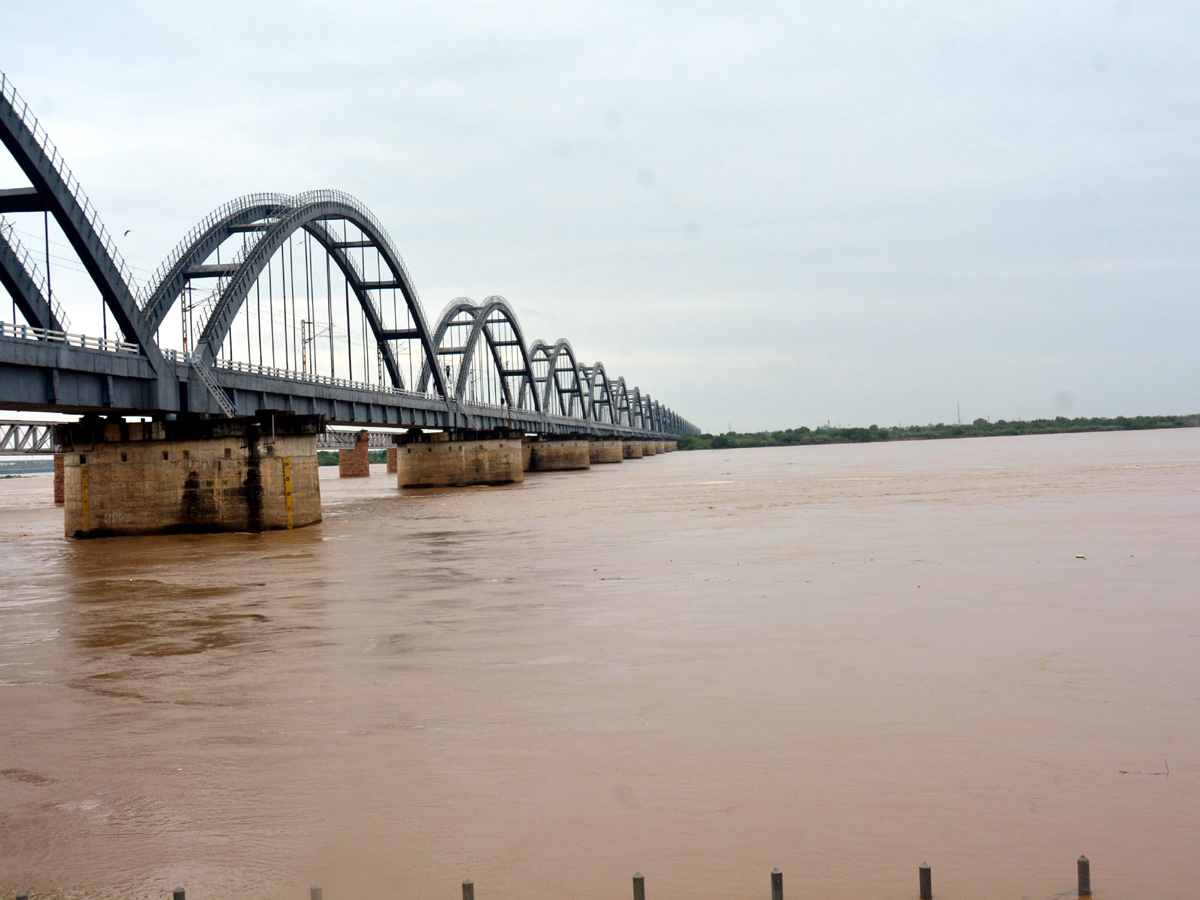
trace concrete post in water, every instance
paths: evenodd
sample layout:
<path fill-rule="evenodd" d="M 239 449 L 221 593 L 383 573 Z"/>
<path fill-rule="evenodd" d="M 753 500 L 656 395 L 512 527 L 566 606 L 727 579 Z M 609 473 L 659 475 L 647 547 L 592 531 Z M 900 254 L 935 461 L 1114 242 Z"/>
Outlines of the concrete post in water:
<path fill-rule="evenodd" d="M 931 870 L 928 864 L 922 863 L 919 869 L 920 900 L 932 900 L 931 874 Z"/>
<path fill-rule="evenodd" d="M 398 470 L 398 449 L 394 446 L 387 449 L 386 462 L 387 466 L 386 470 L 387 474 L 397 474 Z"/>
<path fill-rule="evenodd" d="M 462 882 L 462 896 L 463 900 L 474 900 L 474 888 L 472 879 L 468 878 Z"/>
<path fill-rule="evenodd" d="M 591 464 L 604 463 L 621 463 L 623 458 L 623 442 L 618 439 L 599 439 L 590 441 L 589 450 Z"/>
<path fill-rule="evenodd" d="M 17 892 L 15 900 L 29 900 L 27 892 Z"/>
<path fill-rule="evenodd" d="M 549 437 L 544 436 L 530 444 L 531 452 L 530 471 L 561 471 L 590 469 L 591 464 L 589 441 L 586 437 L 580 436 Z"/>
<path fill-rule="evenodd" d="M 771 872 L 771 880 L 772 900 L 783 900 L 783 880 L 782 871 L 778 868 L 774 868 Z"/>
<path fill-rule="evenodd" d="M 319 886 L 314 886 L 310 888 L 310 900 L 323 900 L 323 889 Z"/>
<path fill-rule="evenodd" d="M 645 900 L 645 895 L 644 876 L 639 872 L 634 874 L 633 879 L 633 896 L 634 900 Z"/>
<path fill-rule="evenodd" d="M 173 900 L 185 900 L 185 891 L 183 887 L 178 887 L 173 890 Z"/>
<path fill-rule="evenodd" d="M 423 434 L 412 430 L 399 440 L 397 484 L 399 488 L 438 487 L 509 484 L 524 481 L 521 434 L 506 430 L 476 432 L 466 431 Z"/>
<path fill-rule="evenodd" d="M 1078 859 L 1077 863 L 1078 885 L 1078 895 L 1081 897 L 1087 897 L 1091 895 L 1090 878 L 1090 863 L 1087 857 L 1081 855 Z"/>
<path fill-rule="evenodd" d="M 190 532 L 259 532 L 300 527 L 322 520 L 316 442 L 324 426 L 321 417 L 263 410 L 252 417 L 212 419 L 187 418 L 158 422 L 127 422 L 119 416 L 86 416 L 79 422 L 55 426 L 55 442 L 64 452 L 64 532 L 73 538 Z"/>
<path fill-rule="evenodd" d="M 642 442 L 635 440 L 628 440 L 623 442 L 623 457 L 626 459 L 639 459 L 643 457 L 643 453 Z"/>
<path fill-rule="evenodd" d="M 339 476 L 343 478 L 350 477 L 369 477 L 369 433 L 364 429 L 359 431 L 353 448 L 339 450 Z"/>

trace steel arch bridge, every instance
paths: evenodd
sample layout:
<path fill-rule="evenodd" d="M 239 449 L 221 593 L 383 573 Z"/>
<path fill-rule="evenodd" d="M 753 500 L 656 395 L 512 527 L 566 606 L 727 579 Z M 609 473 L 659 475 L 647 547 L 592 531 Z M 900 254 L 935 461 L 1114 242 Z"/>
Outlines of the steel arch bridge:
<path fill-rule="evenodd" d="M 501 296 L 453 300 L 431 326 L 397 246 L 373 213 L 353 196 L 325 189 L 296 195 L 264 193 L 241 196 L 215 209 L 191 229 L 140 288 L 64 158 L 7 77 L 0 72 L 0 140 L 30 184 L 0 191 L 0 279 L 22 321 L 0 322 L 0 409 L 72 413 L 250 415 L 263 408 L 321 415 L 334 424 L 469 429 L 508 427 L 539 433 L 583 433 L 640 436 L 698 433 L 698 429 L 668 408 L 608 374 L 602 363 L 582 364 L 568 340 L 527 342 L 514 308 Z M 51 224 L 97 292 L 106 334 L 96 338 L 73 333 L 51 282 Z M 20 236 L 37 245 L 44 235 L 22 232 L 17 223 L 25 213 L 35 213 L 44 229 L 46 271 Z M 119 337 L 107 337 L 107 317 L 111 317 Z"/>

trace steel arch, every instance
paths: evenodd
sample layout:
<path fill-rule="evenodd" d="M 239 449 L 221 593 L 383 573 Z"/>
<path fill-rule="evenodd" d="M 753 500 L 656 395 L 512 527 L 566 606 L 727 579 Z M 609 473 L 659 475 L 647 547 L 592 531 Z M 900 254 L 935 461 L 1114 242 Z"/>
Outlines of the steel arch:
<path fill-rule="evenodd" d="M 330 191 L 320 191 L 299 196 L 296 206 L 261 235 L 224 288 L 197 342 L 197 349 L 203 365 L 211 366 L 251 288 L 273 256 L 293 234 L 303 229 L 319 241 L 346 277 L 359 300 L 382 354 L 394 387 L 403 388 L 403 381 L 389 342 L 397 339 L 420 338 L 427 360 L 435 359 L 433 342 L 417 297 L 398 253 L 387 236 L 361 204 L 346 195 Z M 322 223 L 331 220 L 349 221 L 372 241 L 372 245 L 384 260 L 392 277 L 387 286 L 401 291 L 415 327 L 413 331 L 390 331 L 384 328 L 379 312 L 369 295 L 372 283 L 366 282 L 351 258 L 338 245 L 337 237 Z M 447 396 L 447 387 L 441 371 L 433 372 L 436 387 L 443 396 Z"/>
<path fill-rule="evenodd" d="M 559 405 L 563 415 L 571 416 L 574 404 L 574 399 L 578 398 L 580 406 L 580 418 L 589 419 L 589 409 L 583 393 L 579 366 L 573 349 L 567 339 L 560 339 L 554 345 L 550 353 L 548 361 L 547 383 L 544 390 L 543 409 L 550 409 L 550 393 L 552 386 L 559 397 Z M 570 373 L 574 385 L 569 384 L 564 392 L 558 376 L 562 373 Z M 570 368 L 561 368 L 558 361 L 565 355 L 570 364 Z M 564 401 L 564 394 L 571 396 L 570 406 Z"/>
<path fill-rule="evenodd" d="M 157 331 L 168 313 L 180 297 L 190 278 L 190 270 L 204 262 L 221 244 L 235 233 L 234 229 L 249 226 L 271 217 L 276 218 L 296 208 L 295 199 L 285 194 L 251 194 L 236 198 L 213 211 L 191 230 L 159 267 L 146 286 L 147 292 L 142 304 L 142 310 L 151 328 Z"/>
<path fill-rule="evenodd" d="M 588 387 L 589 401 L 589 408 L 592 420 L 603 423 L 599 410 L 603 407 L 607 412 L 607 424 L 617 424 L 616 409 L 613 404 L 612 386 L 608 379 L 604 366 L 601 362 L 596 362 L 592 367 L 580 367 Z"/>
<path fill-rule="evenodd" d="M 515 399 L 508 379 L 520 376 L 524 380 L 533 377 L 529 351 L 515 312 L 503 297 L 492 294 L 480 305 L 465 297 L 457 298 L 448 305 L 440 316 L 434 331 L 437 365 L 442 368 L 442 357 L 449 355 L 459 356 L 454 395 L 460 401 L 464 399 L 478 341 L 482 334 L 487 344 L 497 371 L 501 376 L 501 385 L 509 408 L 523 408 L 523 393 Z M 518 346 L 523 367 L 515 370 L 506 369 L 498 347 L 512 345 Z M 472 325 L 467 340 L 462 346 L 445 347 L 446 335 L 450 327 Z M 490 325 L 507 324 L 513 332 L 515 341 L 497 341 Z M 418 390 L 425 390 L 431 374 L 430 364 L 426 363 L 422 368 L 418 384 Z M 543 411 L 536 394 L 533 398 L 535 412 Z M 454 321 L 465 313 L 470 321 Z M 500 313 L 501 320 L 492 319 L 494 313 Z"/>

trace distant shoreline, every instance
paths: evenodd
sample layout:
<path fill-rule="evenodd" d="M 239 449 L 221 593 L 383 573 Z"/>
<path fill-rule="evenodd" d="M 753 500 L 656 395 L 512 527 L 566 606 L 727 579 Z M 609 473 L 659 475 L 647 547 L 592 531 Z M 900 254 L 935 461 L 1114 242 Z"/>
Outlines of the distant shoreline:
<path fill-rule="evenodd" d="M 684 435 L 678 438 L 678 450 L 695 450 L 785 446 L 799 446 L 841 443 L 861 443 L 1045 434 L 1145 430 L 1200 427 L 1200 414 L 1101 418 L 1066 418 L 1006 421 L 978 419 L 969 424 L 939 424 L 889 427 L 880 426 L 835 428 L 823 426 L 813 429 L 803 426 L 798 428 L 769 432 Z"/>

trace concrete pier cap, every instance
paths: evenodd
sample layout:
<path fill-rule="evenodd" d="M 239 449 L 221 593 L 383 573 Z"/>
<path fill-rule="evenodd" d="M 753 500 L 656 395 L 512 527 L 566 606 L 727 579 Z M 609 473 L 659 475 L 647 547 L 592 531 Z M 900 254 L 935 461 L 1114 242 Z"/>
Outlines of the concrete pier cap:
<path fill-rule="evenodd" d="M 301 527 L 322 520 L 315 438 L 324 430 L 323 417 L 260 409 L 253 417 L 212 418 L 188 417 L 167 421 L 129 422 L 118 416 L 86 416 L 78 422 L 55 426 L 55 440 L 63 453 L 64 532 L 74 538 L 170 533 L 253 532 Z"/>
<path fill-rule="evenodd" d="M 523 432 L 506 429 L 479 431 L 424 432 L 417 429 L 412 429 L 395 439 L 397 446 L 397 483 L 399 488 L 441 487 L 509 484 L 524 481 L 524 470 L 522 455 Z"/>

